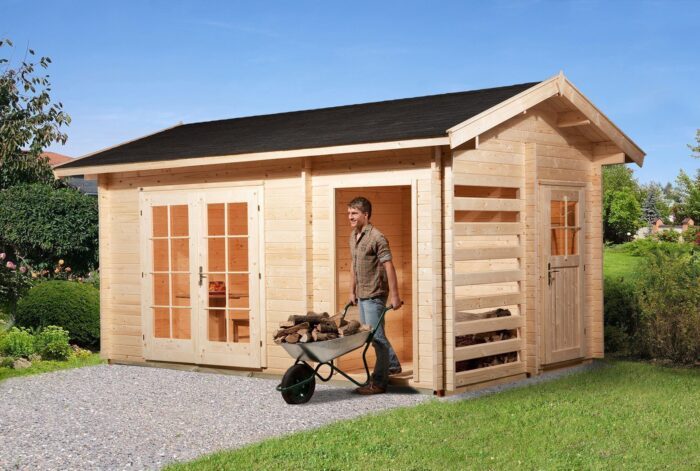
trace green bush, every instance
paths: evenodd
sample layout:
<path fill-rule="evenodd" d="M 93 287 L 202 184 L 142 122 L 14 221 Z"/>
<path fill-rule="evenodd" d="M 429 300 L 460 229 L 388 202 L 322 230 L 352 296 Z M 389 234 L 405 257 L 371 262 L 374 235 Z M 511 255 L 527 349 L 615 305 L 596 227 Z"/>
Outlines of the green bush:
<path fill-rule="evenodd" d="M 690 226 L 687 230 L 682 233 L 683 242 L 690 244 L 700 245 L 700 226 Z"/>
<path fill-rule="evenodd" d="M 638 349 L 634 343 L 639 324 L 639 311 L 635 294 L 635 285 L 628 281 L 606 277 L 604 281 L 604 301 L 605 351 L 625 356 L 638 354 Z"/>
<path fill-rule="evenodd" d="M 21 329 L 13 327 L 3 336 L 0 345 L 0 353 L 12 357 L 27 357 L 35 352 L 35 338 L 30 332 L 25 329 Z"/>
<path fill-rule="evenodd" d="M 20 300 L 17 307 L 16 320 L 18 325 L 27 327 L 42 328 L 50 325 L 59 326 L 69 331 L 71 341 L 83 346 L 94 346 L 98 345 L 100 332 L 99 321 L 99 291 L 91 285 L 82 283 L 58 280 L 54 280 L 41 283 L 31 289 L 25 297 Z"/>
<path fill-rule="evenodd" d="M 662 242 L 669 242 L 676 243 L 680 241 L 681 234 L 673 230 L 664 230 L 666 231 L 661 231 L 655 234 L 653 237 Z"/>
<path fill-rule="evenodd" d="M 52 360 L 66 360 L 72 355 L 72 350 L 69 344 L 69 332 L 60 327 L 51 325 L 41 330 L 35 337 L 35 350 L 43 359 Z"/>
<path fill-rule="evenodd" d="M 664 250 L 657 250 L 650 253 L 640 271 L 636 288 L 640 311 L 639 346 L 643 356 L 651 358 L 667 360 L 684 364 L 697 362 L 700 358 L 700 253 L 680 250 L 671 252 Z"/>
<path fill-rule="evenodd" d="M 56 189 L 49 185 L 39 184 L 17 186 L 0 191 L 0 244 L 10 255 L 21 254 L 37 270 L 53 267 L 57 259 L 64 259 L 67 265 L 76 273 L 86 273 L 98 264 L 98 217 L 97 200 L 74 189 L 68 188 Z"/>

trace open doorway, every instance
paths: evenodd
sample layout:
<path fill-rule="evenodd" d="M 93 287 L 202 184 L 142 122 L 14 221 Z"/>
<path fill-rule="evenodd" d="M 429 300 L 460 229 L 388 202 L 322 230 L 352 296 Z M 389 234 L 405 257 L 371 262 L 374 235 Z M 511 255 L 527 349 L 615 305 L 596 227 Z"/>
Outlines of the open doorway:
<path fill-rule="evenodd" d="M 347 216 L 347 205 L 354 197 L 363 196 L 371 201 L 372 207 L 371 223 L 384 234 L 389 242 L 394 264 L 396 269 L 400 295 L 405 303 L 400 310 L 387 312 L 385 326 L 387 336 L 401 362 L 403 372 L 400 376 L 406 378 L 412 378 L 413 360 L 413 274 L 411 186 L 386 186 L 386 187 L 352 188 L 340 188 L 335 190 L 335 203 L 336 311 L 339 312 L 348 301 L 350 288 L 350 268 L 351 264 L 349 241 L 351 229 Z M 344 370 L 351 372 L 359 372 L 363 370 L 361 349 L 340 358 L 337 365 Z M 360 320 L 358 307 L 350 307 L 347 318 Z M 373 348 L 369 348 L 367 358 L 371 369 L 375 359 Z"/>

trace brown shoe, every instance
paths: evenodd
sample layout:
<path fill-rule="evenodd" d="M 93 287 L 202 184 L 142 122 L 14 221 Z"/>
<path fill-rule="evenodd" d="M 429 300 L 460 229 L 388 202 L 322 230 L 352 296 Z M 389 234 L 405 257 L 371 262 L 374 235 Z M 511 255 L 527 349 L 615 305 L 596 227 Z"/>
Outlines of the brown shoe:
<path fill-rule="evenodd" d="M 382 387 L 371 382 L 365 386 L 359 387 L 353 391 L 357 394 L 362 395 L 367 395 L 382 394 L 386 392 L 386 388 Z"/>

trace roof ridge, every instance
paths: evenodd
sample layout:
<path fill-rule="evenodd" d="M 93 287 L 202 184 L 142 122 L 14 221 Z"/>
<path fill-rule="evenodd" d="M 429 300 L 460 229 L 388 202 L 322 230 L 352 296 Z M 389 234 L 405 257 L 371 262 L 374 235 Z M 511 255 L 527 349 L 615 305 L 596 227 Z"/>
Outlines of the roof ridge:
<path fill-rule="evenodd" d="M 448 92 L 436 94 L 385 100 L 367 102 L 333 106 L 329 107 L 314 108 L 281 112 L 275 113 L 251 115 L 232 118 L 228 118 L 182 124 L 175 127 L 184 127 L 222 122 L 227 122 L 246 119 L 289 115 L 306 113 L 320 111 L 336 110 L 345 108 L 347 109 L 357 107 L 370 105 L 392 103 L 429 98 L 433 98 L 445 96 L 452 96 L 463 95 L 510 88 L 528 86 L 533 86 L 541 82 L 526 82 L 522 83 L 502 86 L 471 90 L 467 90 L 455 92 Z"/>

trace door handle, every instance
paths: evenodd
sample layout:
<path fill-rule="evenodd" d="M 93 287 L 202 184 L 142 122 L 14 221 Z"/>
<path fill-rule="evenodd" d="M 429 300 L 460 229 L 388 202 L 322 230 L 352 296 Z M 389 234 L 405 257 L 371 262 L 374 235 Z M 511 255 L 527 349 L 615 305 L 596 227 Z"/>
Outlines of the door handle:
<path fill-rule="evenodd" d="M 203 283 L 203 279 L 207 277 L 203 273 L 203 268 L 201 265 L 199 268 L 199 286 L 201 287 Z"/>
<path fill-rule="evenodd" d="M 558 270 L 553 270 L 551 267 L 551 263 L 548 263 L 548 286 L 551 286 L 552 280 L 552 273 L 557 273 L 560 271 Z"/>

